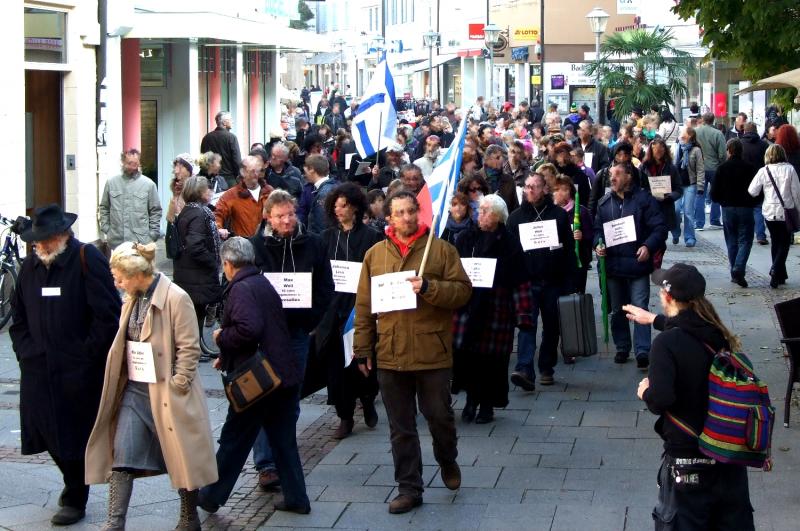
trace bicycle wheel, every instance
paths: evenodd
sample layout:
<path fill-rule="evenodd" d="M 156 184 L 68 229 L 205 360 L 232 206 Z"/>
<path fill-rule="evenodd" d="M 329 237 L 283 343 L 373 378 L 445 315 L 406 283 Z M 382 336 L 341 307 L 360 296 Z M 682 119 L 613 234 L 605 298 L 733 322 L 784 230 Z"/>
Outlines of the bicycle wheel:
<path fill-rule="evenodd" d="M 214 340 L 213 335 L 214 331 L 220 328 L 220 319 L 216 312 L 213 313 L 215 314 L 207 316 L 203 321 L 203 325 L 200 331 L 200 346 L 202 353 L 213 358 L 217 358 L 220 352 L 219 348 Z"/>
<path fill-rule="evenodd" d="M 11 318 L 12 311 L 11 308 L 11 303 L 15 290 L 17 278 L 17 273 L 14 266 L 4 263 L 0 272 L 0 329 L 4 327 Z"/>

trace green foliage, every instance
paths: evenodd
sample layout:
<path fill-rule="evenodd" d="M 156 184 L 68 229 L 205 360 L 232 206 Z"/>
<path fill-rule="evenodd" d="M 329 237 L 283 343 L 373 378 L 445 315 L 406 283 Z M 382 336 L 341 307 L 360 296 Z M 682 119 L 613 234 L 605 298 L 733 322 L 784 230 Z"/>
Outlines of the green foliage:
<path fill-rule="evenodd" d="M 739 61 L 743 73 L 748 80 L 754 81 L 800 67 L 800 2 L 796 0 L 680 0 L 672 10 L 684 20 L 694 17 L 703 32 L 702 43 L 709 48 L 711 58 Z M 796 89 L 779 90 L 773 101 L 782 105 L 786 108 L 791 107 Z"/>
<path fill-rule="evenodd" d="M 685 96 L 688 92 L 685 79 L 695 68 L 693 59 L 689 53 L 675 48 L 672 44 L 674 39 L 671 30 L 653 29 L 655 30 L 635 29 L 609 35 L 601 45 L 599 57 L 585 68 L 585 74 L 594 77 L 600 72 L 600 89 L 604 92 L 609 91 L 615 95 L 615 117 L 620 120 L 629 115 L 633 108 L 649 109 L 651 105 L 674 104 L 674 96 Z M 660 78 L 666 77 L 666 82 L 660 83 L 656 81 Z"/>
<path fill-rule="evenodd" d="M 308 6 L 304 0 L 298 0 L 297 8 L 300 18 L 295 20 L 290 20 L 290 28 L 304 30 L 308 29 L 308 22 L 314 18 L 313 12 Z"/>

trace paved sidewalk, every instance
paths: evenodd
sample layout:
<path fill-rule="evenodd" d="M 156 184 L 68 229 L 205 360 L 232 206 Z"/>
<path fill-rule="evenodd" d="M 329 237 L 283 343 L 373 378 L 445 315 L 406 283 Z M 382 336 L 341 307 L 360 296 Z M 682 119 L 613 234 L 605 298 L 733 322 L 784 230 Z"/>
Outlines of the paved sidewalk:
<path fill-rule="evenodd" d="M 369 431 L 359 419 L 353 436 L 338 443 L 329 438 L 338 421 L 320 394 L 303 404 L 298 431 L 312 505 L 310 516 L 272 513 L 272 494 L 259 491 L 250 466 L 241 477 L 229 506 L 205 520 L 204 529 L 438 529 L 629 530 L 652 529 L 651 511 L 658 493 L 654 483 L 662 444 L 651 428 L 655 419 L 634 396 L 642 375 L 631 362 L 621 367 L 612 363 L 612 350 L 569 366 L 556 366 L 556 385 L 529 393 L 513 389 L 508 409 L 496 411 L 496 422 L 486 425 L 466 425 L 457 420 L 463 487 L 455 493 L 442 487 L 423 417 L 419 417 L 426 483 L 425 504 L 406 515 L 389 515 L 385 501 L 396 495 L 386 419 L 381 407 L 378 428 Z M 741 338 L 760 375 L 769 383 L 773 402 L 782 418 L 786 371 L 772 306 L 776 301 L 800 296 L 800 278 L 789 278 L 789 286 L 775 291 L 768 289 L 769 247 L 754 247 L 748 274 L 749 290 L 730 284 L 721 231 L 701 231 L 696 249 L 669 245 L 665 267 L 679 260 L 696 264 L 709 281 L 709 296 L 723 319 Z M 18 370 L 6 331 L 0 332 L 0 528 L 33 530 L 47 528 L 60 489 L 58 472 L 47 458 L 18 455 Z M 784 429 L 779 422 L 774 435 L 775 470 L 769 473 L 750 471 L 751 491 L 758 529 L 780 531 L 796 529 L 796 472 L 800 464 L 797 428 Z M 171 529 L 177 519 L 178 499 L 165 477 L 136 480 L 128 529 Z M 208 392 L 214 431 L 219 432 L 226 406 L 218 378 L 206 364 L 200 370 Z M 71 529 L 98 529 L 104 519 L 106 487 L 93 488 L 87 521 Z M 788 271 L 798 270 L 800 250 L 792 246 Z M 453 398 L 459 411 L 464 401 L 463 393 Z M 589 283 L 596 293 L 597 277 L 592 273 Z M 658 305 L 654 295 L 650 307 Z"/>

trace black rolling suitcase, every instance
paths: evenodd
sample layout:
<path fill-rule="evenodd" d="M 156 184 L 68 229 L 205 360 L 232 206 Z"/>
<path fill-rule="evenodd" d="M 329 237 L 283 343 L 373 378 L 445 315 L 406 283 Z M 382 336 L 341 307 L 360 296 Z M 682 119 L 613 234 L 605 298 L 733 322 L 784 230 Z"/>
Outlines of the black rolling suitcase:
<path fill-rule="evenodd" d="M 597 354 L 597 338 L 592 294 L 573 294 L 558 298 L 559 319 L 561 339 L 561 351 L 564 356 L 581 357 L 591 356 Z"/>

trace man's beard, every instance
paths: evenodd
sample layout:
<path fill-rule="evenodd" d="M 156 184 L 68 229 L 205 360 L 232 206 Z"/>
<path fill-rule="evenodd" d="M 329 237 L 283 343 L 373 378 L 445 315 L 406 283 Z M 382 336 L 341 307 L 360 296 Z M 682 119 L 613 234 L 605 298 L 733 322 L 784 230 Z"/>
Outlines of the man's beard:
<path fill-rule="evenodd" d="M 46 267 L 48 267 L 54 262 L 57 257 L 65 251 L 67 244 L 67 239 L 61 241 L 53 252 L 47 253 L 39 246 L 35 246 L 35 252 L 38 258 L 43 262 Z"/>

